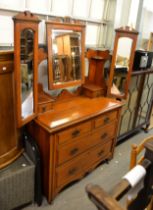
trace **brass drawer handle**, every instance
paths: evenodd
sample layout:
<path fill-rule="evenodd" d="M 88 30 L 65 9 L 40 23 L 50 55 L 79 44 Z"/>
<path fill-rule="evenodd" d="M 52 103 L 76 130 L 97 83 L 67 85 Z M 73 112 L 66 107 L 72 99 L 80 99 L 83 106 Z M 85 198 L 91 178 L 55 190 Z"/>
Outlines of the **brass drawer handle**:
<path fill-rule="evenodd" d="M 104 120 L 104 122 L 105 124 L 109 122 L 110 121 L 109 117 L 105 117 Z"/>
<path fill-rule="evenodd" d="M 72 132 L 72 137 L 76 137 L 80 134 L 80 130 L 76 130 Z"/>
<path fill-rule="evenodd" d="M 101 135 L 101 139 L 103 139 L 107 137 L 108 135 L 109 134 L 105 133 Z"/>
<path fill-rule="evenodd" d="M 104 154 L 104 150 L 101 150 L 98 154 L 98 156 L 102 156 Z"/>
<path fill-rule="evenodd" d="M 77 148 L 75 148 L 70 151 L 70 155 L 76 155 L 74 154 L 78 153 L 79 149 Z"/>
<path fill-rule="evenodd" d="M 69 170 L 68 173 L 70 175 L 74 175 L 76 173 L 77 169 L 78 168 L 73 168 Z"/>
<path fill-rule="evenodd" d="M 45 112 L 46 111 L 46 107 L 42 107 L 42 112 Z"/>

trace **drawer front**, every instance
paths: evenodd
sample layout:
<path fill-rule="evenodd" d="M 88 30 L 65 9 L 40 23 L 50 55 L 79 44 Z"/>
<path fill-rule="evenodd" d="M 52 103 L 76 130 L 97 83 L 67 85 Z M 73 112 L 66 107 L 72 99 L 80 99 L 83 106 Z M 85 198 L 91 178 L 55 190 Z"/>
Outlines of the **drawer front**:
<path fill-rule="evenodd" d="M 2 62 L 4 63 L 0 63 L 0 73 L 2 74 L 3 73 L 12 72 L 13 70 L 13 62 L 6 62 L 8 63 Z"/>
<path fill-rule="evenodd" d="M 88 122 L 84 123 L 82 123 L 77 126 L 71 127 L 73 128 L 65 129 L 65 130 L 58 133 L 57 132 L 58 140 L 59 144 L 61 144 L 71 139 L 75 139 L 75 138 L 83 136 L 81 135 L 91 131 L 91 121 Z"/>
<path fill-rule="evenodd" d="M 86 161 L 85 168 L 86 171 L 91 168 L 93 168 L 94 164 L 98 162 L 99 160 L 99 162 L 106 159 L 108 157 L 109 157 L 110 154 L 112 150 L 113 142 L 114 141 L 110 140 L 108 142 L 104 144 L 100 144 L 95 147 L 91 150 L 90 149 L 87 153 L 87 158 L 84 160 Z M 90 156 L 90 161 L 89 159 Z"/>
<path fill-rule="evenodd" d="M 56 168 L 56 186 L 57 188 L 61 188 L 72 181 L 76 180 L 81 177 L 91 168 L 98 162 L 102 161 L 103 160 L 108 157 L 110 153 L 112 148 L 112 142 L 114 141 L 109 140 L 108 142 L 104 144 L 100 144 L 95 147 L 92 148 L 92 149 L 76 158 Z"/>
<path fill-rule="evenodd" d="M 88 135 L 83 137 L 78 140 L 74 141 L 71 141 L 73 142 L 66 145 L 62 146 L 58 148 L 58 156 L 57 154 L 58 159 L 57 161 L 58 165 L 59 165 L 75 157 L 79 154 L 83 152 L 92 146 L 91 137 L 92 136 Z"/>
<path fill-rule="evenodd" d="M 82 172 L 83 168 L 83 161 L 84 161 L 80 156 L 79 158 L 75 158 L 74 160 L 67 162 L 69 163 L 64 164 L 56 169 L 57 181 L 57 187 L 61 187 L 70 182 L 76 179 L 77 179 L 77 178 L 83 171 Z"/>
<path fill-rule="evenodd" d="M 52 109 L 52 104 L 50 103 L 46 103 L 48 104 L 38 104 L 38 113 L 43 113 Z"/>
<path fill-rule="evenodd" d="M 113 111 L 115 112 L 110 112 L 100 116 L 95 119 L 95 128 L 106 125 L 110 123 L 114 120 L 117 119 L 117 111 Z"/>
<path fill-rule="evenodd" d="M 96 144 L 100 143 L 104 143 L 109 139 L 114 137 L 116 132 L 116 124 L 115 122 L 111 124 L 100 128 L 95 130 L 96 131 L 92 134 L 92 138 L 94 142 L 95 140 Z"/>
<path fill-rule="evenodd" d="M 115 123 L 110 125 L 104 127 L 104 128 L 97 129 L 94 133 L 83 137 L 75 141 L 73 141 L 70 143 L 60 147 L 59 145 L 58 149 L 58 153 L 57 158 L 58 156 L 57 164 L 59 165 L 71 159 L 79 154 L 96 145 L 96 144 L 103 143 L 114 136 L 116 128 L 116 124 Z"/>

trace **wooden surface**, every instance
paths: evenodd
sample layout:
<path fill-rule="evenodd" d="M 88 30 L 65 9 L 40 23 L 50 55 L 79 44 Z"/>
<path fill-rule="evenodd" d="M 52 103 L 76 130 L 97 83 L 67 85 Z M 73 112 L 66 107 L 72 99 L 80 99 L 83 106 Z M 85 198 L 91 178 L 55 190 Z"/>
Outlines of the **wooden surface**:
<path fill-rule="evenodd" d="M 0 130 L 0 168 L 4 167 L 13 161 L 20 155 L 22 151 L 19 144 L 19 137 L 17 134 L 16 126 L 15 111 L 15 94 L 14 90 L 13 63 L 13 55 L 14 55 L 13 51 L 2 51 L 4 52 L 0 52 L 0 125 L 1 123 Z"/>
<path fill-rule="evenodd" d="M 77 98 L 73 98 L 73 100 L 67 101 L 67 100 L 62 103 L 55 104 L 52 111 L 42 114 L 44 115 L 39 115 L 36 119 L 37 122 L 46 129 L 50 132 L 53 132 L 62 128 L 63 127 L 85 120 L 89 119 L 92 117 L 97 116 L 111 110 L 122 106 L 122 103 L 113 99 L 106 98 L 102 97 L 92 99 L 84 97 L 75 97 Z"/>
<path fill-rule="evenodd" d="M 36 120 L 32 122 L 28 125 L 28 129 L 39 145 L 42 159 L 43 175 L 43 185 L 44 193 L 48 200 L 48 202 L 51 202 L 60 190 L 65 186 L 71 182 L 80 179 L 89 171 L 93 170 L 98 164 L 107 159 L 111 159 L 113 156 L 117 133 L 118 121 L 120 117 L 120 111 L 122 103 L 112 99 L 100 97 L 101 98 L 92 99 L 82 96 L 78 96 L 68 100 L 63 100 L 55 103 L 50 111 L 39 115 Z"/>

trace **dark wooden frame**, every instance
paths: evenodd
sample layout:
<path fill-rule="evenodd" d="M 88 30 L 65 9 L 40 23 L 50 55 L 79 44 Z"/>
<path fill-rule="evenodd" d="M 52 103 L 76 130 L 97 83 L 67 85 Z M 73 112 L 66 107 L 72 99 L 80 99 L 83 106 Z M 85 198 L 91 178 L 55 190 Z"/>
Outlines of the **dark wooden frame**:
<path fill-rule="evenodd" d="M 57 89 L 71 86 L 80 85 L 84 83 L 84 75 L 85 63 L 84 59 L 85 45 L 85 25 L 83 24 L 77 23 L 73 23 L 69 22 L 69 23 L 46 21 L 46 29 L 47 39 L 48 57 L 48 74 L 49 78 L 48 83 L 48 88 L 51 89 Z M 51 38 L 53 29 L 70 30 L 74 30 L 78 32 L 81 32 L 81 78 L 82 79 L 73 81 L 67 82 L 62 83 L 64 84 L 54 84 L 53 78 L 52 61 L 52 40 Z"/>
<path fill-rule="evenodd" d="M 17 16 L 13 17 L 14 23 L 14 63 L 16 87 L 16 98 L 17 126 L 20 127 L 32 120 L 36 116 L 37 112 L 38 90 L 37 80 L 38 81 L 37 77 L 38 65 L 38 25 L 40 21 L 37 16 L 35 16 L 31 13 L 27 11 L 28 12 L 19 13 Z M 33 87 L 34 107 L 34 113 L 26 118 L 24 119 L 21 118 L 21 79 L 20 60 L 20 48 L 21 44 L 20 43 L 20 39 L 21 31 L 27 29 L 31 29 L 34 33 L 34 38 L 33 42 L 34 46 L 33 51 L 34 49 L 34 59 L 33 57 L 34 62 L 34 66 L 33 70 L 34 72 Z"/>
<path fill-rule="evenodd" d="M 127 96 L 128 92 L 128 88 L 130 81 L 132 69 L 133 65 L 134 55 L 136 48 L 137 39 L 138 33 L 136 30 L 129 28 L 131 27 L 125 26 L 127 27 L 122 27 L 118 29 L 115 30 L 116 34 L 115 38 L 113 54 L 111 66 L 110 72 L 110 76 L 108 84 L 108 89 L 107 94 L 108 96 L 112 96 L 121 99 L 125 99 Z M 123 37 L 132 39 L 133 40 L 131 48 L 131 52 L 129 62 L 129 67 L 127 76 L 125 86 L 125 93 L 123 94 L 112 94 L 111 91 L 114 74 L 114 71 L 116 60 L 118 46 L 118 42 L 120 38 L 124 38 Z"/>

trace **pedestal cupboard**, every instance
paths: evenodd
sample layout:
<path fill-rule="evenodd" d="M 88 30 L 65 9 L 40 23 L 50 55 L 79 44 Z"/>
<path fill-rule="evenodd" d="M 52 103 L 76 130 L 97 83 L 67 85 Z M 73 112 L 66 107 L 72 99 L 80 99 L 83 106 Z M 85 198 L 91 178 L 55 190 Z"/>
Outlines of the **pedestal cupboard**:
<path fill-rule="evenodd" d="M 21 155 L 22 151 L 21 146 L 19 143 L 19 137 L 18 132 L 16 128 L 15 109 L 15 101 L 14 80 L 14 73 L 13 64 L 14 52 L 10 50 L 0 50 L 0 168 L 2 168 L 6 166 L 12 162 L 18 157 Z"/>
<path fill-rule="evenodd" d="M 116 144 L 116 138 L 118 125 L 118 121 L 120 117 L 120 109 L 122 104 L 112 99 L 100 97 L 92 99 L 84 97 L 78 96 L 69 101 L 65 101 L 53 105 L 53 110 L 39 115 L 35 121 L 31 122 L 28 126 L 29 131 L 36 140 L 39 146 L 42 160 L 43 173 L 44 193 L 50 203 L 58 192 L 69 183 L 75 180 L 82 178 L 85 174 L 93 169 L 102 161 L 113 157 L 115 142 Z"/>

